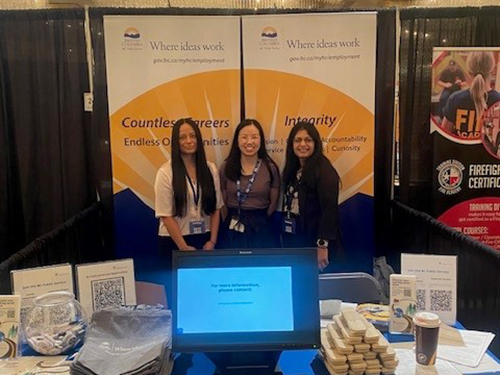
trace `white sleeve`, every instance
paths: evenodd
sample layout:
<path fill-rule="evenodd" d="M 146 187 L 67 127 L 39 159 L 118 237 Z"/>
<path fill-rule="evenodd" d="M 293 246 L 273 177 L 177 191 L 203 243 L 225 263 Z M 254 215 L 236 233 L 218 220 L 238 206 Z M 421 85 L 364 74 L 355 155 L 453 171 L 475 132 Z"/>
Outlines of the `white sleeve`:
<path fill-rule="evenodd" d="M 210 170 L 212 174 L 214 182 L 214 186 L 216 195 L 216 209 L 221 209 L 224 205 L 224 203 L 222 197 L 220 182 L 219 175 L 217 167 L 213 163 L 209 163 Z"/>
<path fill-rule="evenodd" d="M 167 169 L 162 167 L 158 171 L 156 176 L 154 188 L 155 192 L 155 214 L 156 218 L 171 216 L 174 214 L 173 209 L 173 196 L 172 175 Z"/>

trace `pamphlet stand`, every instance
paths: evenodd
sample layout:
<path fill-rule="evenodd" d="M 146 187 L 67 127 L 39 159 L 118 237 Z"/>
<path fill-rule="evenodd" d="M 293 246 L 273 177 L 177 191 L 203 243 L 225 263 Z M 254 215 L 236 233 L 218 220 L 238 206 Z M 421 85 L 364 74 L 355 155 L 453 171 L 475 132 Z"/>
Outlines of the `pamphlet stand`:
<path fill-rule="evenodd" d="M 282 351 L 250 351 L 246 352 L 224 352 L 204 353 L 216 367 L 214 374 L 217 375 L 243 375 L 247 374 L 258 375 L 282 375 L 282 373 L 278 367 L 278 362 Z"/>

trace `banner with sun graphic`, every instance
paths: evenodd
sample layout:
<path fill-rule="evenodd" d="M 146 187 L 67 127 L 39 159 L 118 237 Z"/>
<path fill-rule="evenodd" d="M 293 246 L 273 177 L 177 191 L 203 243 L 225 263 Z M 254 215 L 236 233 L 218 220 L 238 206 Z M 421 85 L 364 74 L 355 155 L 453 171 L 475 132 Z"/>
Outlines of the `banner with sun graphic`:
<path fill-rule="evenodd" d="M 372 246 L 373 222 L 374 121 L 376 48 L 376 13 L 368 12 L 350 13 L 254 16 L 243 17 L 242 27 L 243 39 L 244 92 L 246 117 L 258 119 L 267 130 L 268 148 L 271 155 L 280 166 L 284 166 L 287 138 L 290 130 L 299 120 L 313 122 L 322 137 L 324 154 L 328 157 L 341 176 L 342 185 L 339 199 L 344 242 L 348 247 L 367 248 Z M 359 243 L 359 233 L 363 233 L 366 243 Z"/>
<path fill-rule="evenodd" d="M 112 162 L 117 248 L 118 256 L 129 256 L 148 247 L 156 249 L 157 221 L 154 217 L 154 183 L 157 170 L 170 158 L 171 144 L 170 138 L 173 125 L 180 118 L 191 117 L 197 122 L 202 133 L 208 160 L 220 165 L 228 151 L 233 130 L 240 120 L 241 71 L 240 66 L 240 17 L 220 16 L 105 16 L 104 22 Z"/>
<path fill-rule="evenodd" d="M 430 131 L 433 142 L 433 207 L 435 216 L 443 223 L 492 247 L 500 250 L 500 66 L 500 48 L 485 48 L 456 47 L 452 48 L 434 48 L 433 53 L 431 97 Z"/>

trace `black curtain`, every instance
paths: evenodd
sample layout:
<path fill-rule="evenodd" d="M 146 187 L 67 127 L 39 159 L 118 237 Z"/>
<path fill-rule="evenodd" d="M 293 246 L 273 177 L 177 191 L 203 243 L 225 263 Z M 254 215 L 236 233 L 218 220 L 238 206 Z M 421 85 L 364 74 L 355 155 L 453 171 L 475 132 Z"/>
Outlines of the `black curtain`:
<path fill-rule="evenodd" d="M 393 171 L 391 167 L 393 160 L 394 98 L 395 94 L 396 18 L 396 13 L 394 9 L 378 11 L 377 20 L 377 52 L 375 114 L 375 161 L 374 165 L 375 217 L 375 241 L 376 247 L 375 256 L 386 255 L 390 238 L 388 221 L 392 188 Z"/>
<path fill-rule="evenodd" d="M 7 112 L 10 107 L 5 90 L 5 71 L 0 64 L 0 261 L 4 259 L 15 249 L 21 248 L 25 240 L 25 235 L 23 223 L 23 215 L 22 211 L 18 209 L 21 205 L 21 201 L 19 193 L 19 173 L 16 153 L 10 151 L 7 145 L 16 143 L 11 127 L 7 127 L 8 119 L 11 115 Z M 3 56 L 1 42 L 0 44 L 0 57 Z"/>
<path fill-rule="evenodd" d="M 411 207 L 427 212 L 432 212 L 431 207 L 433 167 L 432 163 L 433 151 L 431 138 L 429 131 L 430 105 L 431 101 L 432 55 L 433 47 L 469 47 L 500 46 L 500 7 L 483 7 L 481 8 L 447 8 L 407 9 L 401 10 L 400 85 L 400 190 L 399 200 Z"/>
<path fill-rule="evenodd" d="M 91 261 L 99 261 L 113 259 L 110 249 L 103 239 L 104 235 L 103 231 L 104 227 L 103 222 L 104 218 L 102 214 L 103 208 L 102 202 L 98 202 L 77 214 L 50 232 L 43 235 L 35 240 L 19 251 L 0 263 L 0 294 L 7 294 L 11 293 L 10 271 L 14 270 L 48 265 L 65 263 L 76 264 Z"/>
<path fill-rule="evenodd" d="M 490 348 L 496 355 L 500 355 L 500 326 L 497 321 L 500 314 L 500 274 L 498 270 L 500 266 L 500 252 L 448 227 L 425 213 L 413 209 L 394 200 L 391 205 L 391 212 L 393 216 L 391 223 L 392 247 L 395 251 L 394 256 L 389 258 L 390 263 L 395 267 L 396 271 L 400 272 L 400 257 L 402 252 L 409 253 L 451 255 L 457 256 L 457 319 L 469 329 L 491 331 L 497 335 Z"/>
<path fill-rule="evenodd" d="M 0 190 L 0 262 L 28 243 L 51 230 L 96 201 L 96 196 L 92 174 L 90 127 L 90 114 L 83 111 L 83 94 L 89 90 L 83 10 L 38 10 L 34 11 L 0 11 Z"/>

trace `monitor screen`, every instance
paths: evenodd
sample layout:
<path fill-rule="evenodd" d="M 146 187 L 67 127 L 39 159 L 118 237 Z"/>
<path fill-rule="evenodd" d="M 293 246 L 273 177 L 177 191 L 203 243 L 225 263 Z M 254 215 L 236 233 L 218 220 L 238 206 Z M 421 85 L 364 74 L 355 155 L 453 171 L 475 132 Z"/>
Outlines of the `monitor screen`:
<path fill-rule="evenodd" d="M 308 248 L 294 249 L 225 250 L 194 252 L 174 252 L 173 267 L 173 317 L 173 349 L 178 352 L 207 352 L 296 349 L 315 348 L 319 347 L 319 329 L 318 278 L 316 249 Z"/>

